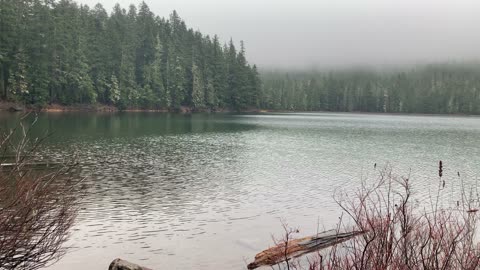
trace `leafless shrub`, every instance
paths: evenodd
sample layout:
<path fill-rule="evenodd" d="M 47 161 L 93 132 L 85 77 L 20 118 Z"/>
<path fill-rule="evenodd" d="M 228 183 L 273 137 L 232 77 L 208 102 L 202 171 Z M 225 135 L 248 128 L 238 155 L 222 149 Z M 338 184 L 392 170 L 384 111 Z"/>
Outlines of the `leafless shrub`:
<path fill-rule="evenodd" d="M 273 236 L 272 237 L 273 243 L 281 249 L 280 253 L 283 259 L 283 261 L 287 270 L 294 269 L 296 268 L 298 263 L 295 261 L 291 260 L 290 256 L 289 255 L 289 251 L 293 248 L 291 244 L 295 234 L 299 233 L 299 230 L 294 228 L 289 227 L 289 226 L 283 219 L 282 221 L 282 225 L 284 232 L 283 237 L 278 239 Z M 281 265 L 278 265 L 278 268 L 281 269 Z"/>
<path fill-rule="evenodd" d="M 73 164 L 58 164 L 54 166 L 34 162 L 42 140 L 38 139 L 31 140 L 29 130 L 21 122 L 18 127 L 1 135 L 0 140 L 1 157 L 0 180 L 0 269 L 39 269 L 59 259 L 67 251 L 63 246 L 69 235 L 69 230 L 73 223 L 77 212 L 76 202 L 78 197 L 77 189 L 80 180 L 72 175 Z M 38 170 L 39 165 L 42 169 Z"/>
<path fill-rule="evenodd" d="M 476 240 L 476 227 L 478 220 L 478 198 L 472 198 L 473 192 L 465 192 L 463 188 L 459 200 L 453 205 L 444 206 L 442 194 L 445 190 L 445 182 L 442 178 L 443 174 L 442 162 L 439 163 L 438 188 L 436 194 L 429 203 L 421 202 L 415 202 L 412 198 L 412 187 L 408 177 L 400 177 L 393 175 L 391 169 L 381 171 L 379 178 L 374 185 L 368 186 L 365 181 L 354 194 L 343 192 L 334 196 L 337 202 L 349 218 L 341 219 L 338 229 L 350 231 L 363 231 L 367 233 L 345 242 L 334 246 L 300 262 L 288 262 L 286 267 L 297 269 L 321 270 L 326 269 L 458 269 L 478 269 L 480 265 L 480 247 Z M 287 243 L 292 238 L 286 237 Z M 459 188 L 464 185 L 456 183 Z"/>

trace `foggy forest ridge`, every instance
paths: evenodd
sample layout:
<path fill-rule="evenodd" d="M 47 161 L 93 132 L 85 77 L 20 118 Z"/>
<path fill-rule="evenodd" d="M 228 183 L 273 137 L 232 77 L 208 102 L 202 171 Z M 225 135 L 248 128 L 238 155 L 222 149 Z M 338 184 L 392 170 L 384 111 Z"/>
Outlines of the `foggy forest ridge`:
<path fill-rule="evenodd" d="M 477 49 L 480 45 L 480 38 L 474 34 L 480 32 L 480 23 L 476 12 L 480 9 L 478 1 L 465 0 L 453 1 L 416 0 L 396 1 L 373 0 L 359 1 L 351 0 L 329 1 L 323 0 L 275 1 L 271 0 L 259 1 L 250 0 L 242 1 L 235 0 L 231 1 L 212 0 L 198 1 L 184 0 L 172 1 L 156 1 L 146 0 L 152 11 L 160 16 L 166 16 L 175 9 L 193 28 L 211 36 L 217 34 L 222 42 L 228 42 L 232 36 L 237 41 L 244 40 L 248 51 L 248 60 L 264 68 L 299 68 L 322 67 L 333 68 L 363 65 L 371 66 L 424 64 L 448 61 L 468 61 L 472 59 L 480 59 L 480 54 Z M 137 4 L 141 1 L 119 0 L 79 0 L 93 7 L 98 1 L 109 11 L 117 2 L 126 8 L 130 4 Z"/>
<path fill-rule="evenodd" d="M 303 73 L 307 74 L 320 73 L 340 73 L 359 72 L 383 74 L 387 75 L 389 74 L 419 70 L 421 70 L 427 67 L 435 67 L 442 66 L 452 68 L 463 68 L 480 69 L 480 59 L 470 59 L 457 59 L 430 61 L 425 62 L 421 61 L 405 63 L 377 64 L 359 64 L 337 65 L 326 65 L 316 64 L 301 66 L 284 67 L 280 66 L 275 67 L 271 66 L 258 66 L 258 70 L 262 73 L 279 73 L 292 74 Z"/>
<path fill-rule="evenodd" d="M 144 0 L 138 5 L 116 5 L 109 12 L 100 3 L 93 7 L 69 0 L 46 2 L 37 0 L 19 1 L 5 1 L 0 14 L 3 31 L 0 36 L 0 92 L 2 100 L 22 103 L 42 108 L 54 104 L 69 106 L 77 104 L 102 104 L 120 109 L 176 111 L 252 111 L 260 110 L 378 112 L 399 113 L 429 113 L 480 114 L 480 63 L 475 57 L 467 58 L 444 56 L 445 60 L 438 59 L 427 64 L 420 58 L 408 64 L 408 57 L 395 64 L 352 64 L 342 66 L 340 61 L 334 67 L 327 61 L 318 66 L 299 68 L 294 63 L 287 69 L 280 64 L 273 69 L 263 64 L 259 69 L 253 55 L 260 49 L 236 37 L 224 42 L 216 35 L 211 35 L 195 30 L 175 10 L 166 17 L 160 17 Z M 279 47 L 273 40 L 270 54 L 287 61 L 299 51 L 313 59 L 324 51 L 330 51 L 332 57 L 343 51 L 321 42 L 307 44 L 318 47 L 317 52 L 301 51 L 301 46 L 296 50 L 276 52 Z M 290 40 L 289 31 L 283 31 L 283 40 Z M 344 46 L 357 47 L 354 42 L 343 42 Z M 304 21 L 283 20 L 292 23 L 292 27 Z M 387 39 L 379 34 L 372 42 Z M 297 27 L 295 34 L 301 34 L 305 29 Z M 417 39 L 407 45 L 413 48 Z M 243 29 L 251 29 L 246 24 Z M 299 39 L 296 44 L 303 44 Z M 279 28 L 266 33 L 283 29 Z"/>

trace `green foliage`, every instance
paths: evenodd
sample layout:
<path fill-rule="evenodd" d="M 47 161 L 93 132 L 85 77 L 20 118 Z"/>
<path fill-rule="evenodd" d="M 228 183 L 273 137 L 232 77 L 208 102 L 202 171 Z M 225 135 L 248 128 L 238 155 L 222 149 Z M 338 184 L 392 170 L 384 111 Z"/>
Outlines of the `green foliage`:
<path fill-rule="evenodd" d="M 115 75 L 112 75 L 111 78 L 111 82 L 109 86 L 110 86 L 108 92 L 108 101 L 112 103 L 112 104 L 116 104 L 120 101 L 121 95 L 120 97 L 120 92 L 118 80 Z"/>
<path fill-rule="evenodd" d="M 24 55 L 23 50 L 19 50 L 14 57 L 13 67 L 10 72 L 10 76 L 9 81 L 10 82 L 9 93 L 13 96 L 20 97 L 28 94 L 28 86 L 26 70 L 25 53 Z"/>
<path fill-rule="evenodd" d="M 2 0 L 0 15 L 0 95 L 3 100 L 16 100 L 31 104 L 59 103 L 63 104 L 86 103 L 99 103 L 115 105 L 121 108 L 174 109 L 185 106 L 200 110 L 221 108 L 240 109 L 253 105 L 252 96 L 259 96 L 260 88 L 251 86 L 259 83 L 258 75 L 246 60 L 244 48 L 238 54 L 232 41 L 227 51 L 222 48 L 217 37 L 211 38 L 189 29 L 174 10 L 169 19 L 156 17 L 143 1 L 138 7 L 131 5 L 127 10 L 116 4 L 110 16 L 100 3 L 93 8 L 68 0 Z"/>

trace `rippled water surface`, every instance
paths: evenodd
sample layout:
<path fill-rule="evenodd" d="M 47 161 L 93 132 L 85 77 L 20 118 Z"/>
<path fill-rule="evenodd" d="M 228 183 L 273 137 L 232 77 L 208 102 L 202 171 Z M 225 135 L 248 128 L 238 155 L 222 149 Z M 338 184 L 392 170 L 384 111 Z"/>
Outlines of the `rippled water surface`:
<path fill-rule="evenodd" d="M 94 269 L 105 270 L 114 258 L 121 257 L 155 269 L 245 269 L 246 261 L 250 261 L 255 254 L 271 244 L 271 234 L 279 234 L 281 230 L 280 218 L 284 218 L 292 226 L 299 227 L 302 235 L 313 234 L 319 225 L 327 228 L 334 225 L 340 213 L 332 198 L 335 191 L 342 188 L 356 188 L 362 178 L 374 177 L 385 164 L 390 164 L 398 174 L 410 174 L 421 196 L 427 196 L 436 174 L 438 161 L 443 160 L 446 178 L 455 180 L 458 170 L 466 181 L 476 182 L 480 172 L 480 118 L 470 117 L 377 115 L 361 114 L 271 114 L 251 115 L 207 114 L 182 115 L 149 113 L 101 114 L 70 114 L 41 114 L 35 129 L 38 134 L 46 129 L 53 133 L 46 145 L 46 154 L 60 158 L 76 154 L 81 162 L 82 175 L 87 176 L 88 194 L 84 200 L 69 244 L 71 251 L 62 260 L 48 269 Z M 7 114 L 0 117 L 2 126 L 11 125 L 18 116 Z"/>

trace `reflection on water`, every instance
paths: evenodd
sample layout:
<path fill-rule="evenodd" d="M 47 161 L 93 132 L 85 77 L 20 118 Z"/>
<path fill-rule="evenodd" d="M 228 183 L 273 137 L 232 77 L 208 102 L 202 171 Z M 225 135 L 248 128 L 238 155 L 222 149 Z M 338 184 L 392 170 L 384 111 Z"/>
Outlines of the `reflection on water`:
<path fill-rule="evenodd" d="M 152 135 L 160 135 L 186 133 L 223 132 L 233 132 L 251 129 L 253 126 L 240 123 L 234 123 L 227 121 L 223 121 L 218 116 L 210 114 L 193 114 L 188 115 L 172 114 L 144 113 L 75 113 L 55 113 L 35 115 L 36 114 L 30 114 L 27 119 L 26 123 L 32 122 L 38 117 L 34 130 L 35 135 L 40 136 L 48 130 L 57 139 L 64 140 L 69 139 L 82 140 L 89 139 L 91 140 L 120 137 L 140 137 Z M 14 127 L 24 115 L 19 113 L 0 113 L 0 120 L 2 127 Z"/>
<path fill-rule="evenodd" d="M 45 149 L 46 154 L 60 158 L 76 153 L 82 163 L 82 173 L 88 177 L 89 188 L 70 242 L 73 251 L 49 269 L 106 269 L 111 260 L 120 257 L 154 268 L 165 269 L 245 269 L 245 260 L 249 260 L 259 251 L 271 244 L 271 234 L 281 232 L 280 218 L 286 218 L 289 224 L 299 227 L 303 235 L 316 232 L 318 219 L 321 226 L 329 227 L 336 223 L 340 211 L 331 198 L 337 188 L 355 188 L 361 179 L 376 174 L 372 164 L 377 163 L 381 167 L 389 162 L 400 173 L 410 173 L 415 185 L 420 187 L 419 197 L 428 196 L 429 187 L 435 186 L 438 160 L 444 160 L 446 181 L 457 181 L 456 175 L 459 170 L 466 181 L 476 181 L 479 174 L 480 148 L 480 119 L 475 117 L 403 116 L 353 114 L 283 114 L 261 115 L 198 114 L 190 115 L 126 113 L 122 114 L 41 114 L 35 129 L 37 135 L 46 129 L 54 132 Z M 13 115 L 1 115 L 0 120 L 3 126 L 14 125 Z"/>

